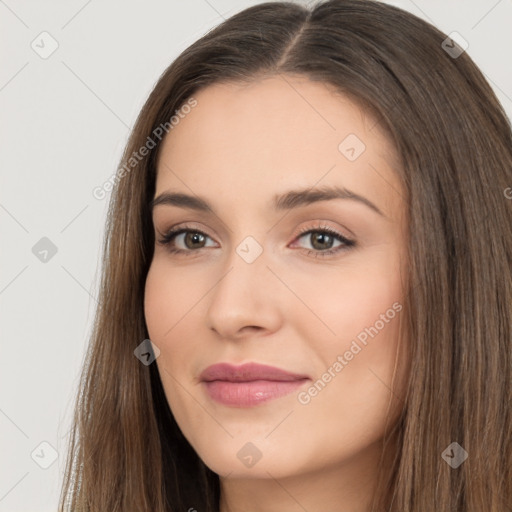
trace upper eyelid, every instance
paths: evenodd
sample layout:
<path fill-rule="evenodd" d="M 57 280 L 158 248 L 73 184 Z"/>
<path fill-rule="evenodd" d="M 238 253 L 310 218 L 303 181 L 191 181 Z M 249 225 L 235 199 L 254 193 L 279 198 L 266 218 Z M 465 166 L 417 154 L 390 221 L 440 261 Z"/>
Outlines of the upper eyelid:
<path fill-rule="evenodd" d="M 331 231 L 333 236 L 341 238 L 341 242 L 345 242 L 355 243 L 355 237 L 351 235 L 346 235 L 339 230 L 341 229 L 326 225 L 314 226 L 300 229 L 299 232 L 294 235 L 293 241 L 297 240 L 314 232 Z M 195 226 L 191 226 L 185 222 L 185 224 L 179 224 L 170 228 L 163 230 L 162 237 L 173 235 L 173 240 L 184 232 L 199 232 L 211 239 L 214 240 L 214 237 L 209 234 L 203 229 Z M 319 222 L 325 222 L 324 220 Z"/>

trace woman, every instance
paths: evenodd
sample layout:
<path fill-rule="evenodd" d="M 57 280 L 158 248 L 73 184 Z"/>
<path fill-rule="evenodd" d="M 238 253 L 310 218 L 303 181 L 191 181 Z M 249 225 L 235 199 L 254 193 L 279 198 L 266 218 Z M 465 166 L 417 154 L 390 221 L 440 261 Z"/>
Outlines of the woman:
<path fill-rule="evenodd" d="M 512 132 L 503 108 L 467 53 L 433 26 L 398 8 L 367 0 L 330 0 L 308 8 L 290 3 L 259 4 L 234 15 L 183 52 L 162 75 L 139 115 L 117 173 L 108 218 L 100 301 L 77 406 L 60 510 L 159 511 L 258 511 L 283 510 L 500 512 L 512 509 L 511 389 L 512 367 L 512 193 Z"/>

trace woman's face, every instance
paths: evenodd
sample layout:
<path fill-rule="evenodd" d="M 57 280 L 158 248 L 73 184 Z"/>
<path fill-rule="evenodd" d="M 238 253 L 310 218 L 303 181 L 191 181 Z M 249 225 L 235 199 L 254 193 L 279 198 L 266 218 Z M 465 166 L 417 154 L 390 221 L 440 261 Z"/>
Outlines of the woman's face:
<path fill-rule="evenodd" d="M 181 430 L 206 465 L 222 477 L 279 478 L 317 471 L 351 471 L 363 475 L 374 469 L 389 406 L 393 422 L 403 406 L 405 361 L 399 361 L 393 382 L 405 279 L 405 203 L 402 189 L 394 169 L 395 151 L 372 120 L 352 103 L 323 84 L 287 75 L 250 83 L 213 85 L 196 94 L 197 105 L 181 118 L 164 141 L 159 158 L 155 198 L 167 193 L 184 195 L 160 200 L 153 210 L 156 245 L 145 288 L 145 315 L 150 338 L 160 351 L 156 363 L 171 410 Z M 284 383 L 280 375 L 243 374 L 244 383 L 227 382 L 225 375 L 207 385 L 200 376 L 208 366 L 224 362 L 236 366 L 251 362 L 272 366 L 301 377 Z M 176 235 L 166 247 L 158 243 L 169 230 L 186 227 L 190 231 Z M 329 200 L 318 192 L 346 189 L 364 200 L 329 193 Z"/>

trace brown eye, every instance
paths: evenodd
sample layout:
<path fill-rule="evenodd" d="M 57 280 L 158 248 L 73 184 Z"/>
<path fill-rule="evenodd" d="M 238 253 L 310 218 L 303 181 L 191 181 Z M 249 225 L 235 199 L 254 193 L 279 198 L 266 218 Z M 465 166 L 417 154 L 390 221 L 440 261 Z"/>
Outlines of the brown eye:
<path fill-rule="evenodd" d="M 183 239 L 185 246 L 190 249 L 198 248 L 202 248 L 205 240 L 205 235 L 199 232 L 187 231 L 189 232 L 185 232 L 185 235 Z M 199 244 L 199 247 L 196 245 Z"/>
<path fill-rule="evenodd" d="M 205 248 L 206 239 L 211 238 L 201 231 L 196 229 L 181 227 L 181 228 L 169 230 L 158 243 L 166 247 L 172 253 L 184 253 L 195 252 L 195 250 Z M 177 243 L 182 245 L 185 248 L 176 247 Z"/>
<path fill-rule="evenodd" d="M 324 232 L 312 232 L 310 235 L 311 244 L 315 249 L 319 250 L 323 250 L 330 249 L 335 240 L 333 236 Z"/>
<path fill-rule="evenodd" d="M 322 227 L 318 228 L 303 230 L 297 239 L 305 238 L 310 240 L 310 244 L 313 249 L 308 249 L 308 255 L 313 255 L 322 257 L 334 254 L 342 251 L 347 250 L 356 245 L 354 241 L 350 240 L 331 228 L 327 227 Z M 340 243 L 337 247 L 333 248 L 333 244 L 337 239 Z"/>

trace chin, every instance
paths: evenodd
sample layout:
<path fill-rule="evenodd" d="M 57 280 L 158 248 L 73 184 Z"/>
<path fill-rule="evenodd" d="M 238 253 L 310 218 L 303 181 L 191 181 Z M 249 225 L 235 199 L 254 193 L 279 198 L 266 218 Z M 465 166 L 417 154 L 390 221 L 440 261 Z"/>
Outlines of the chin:
<path fill-rule="evenodd" d="M 215 448 L 196 451 L 204 463 L 214 472 L 220 476 L 232 478 L 283 478 L 299 472 L 302 465 L 301 459 L 297 457 L 297 451 L 296 444 L 286 447 L 273 445 L 270 440 L 260 440 L 248 441 L 249 436 L 244 436 L 244 440 L 230 439 L 223 444 L 215 442 Z"/>

